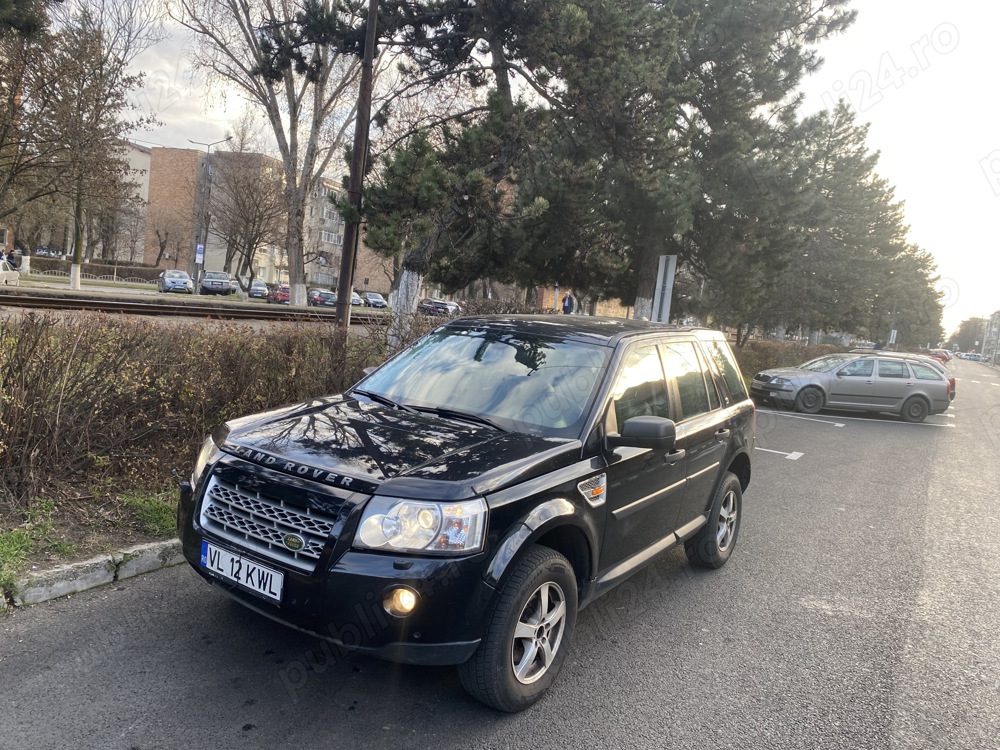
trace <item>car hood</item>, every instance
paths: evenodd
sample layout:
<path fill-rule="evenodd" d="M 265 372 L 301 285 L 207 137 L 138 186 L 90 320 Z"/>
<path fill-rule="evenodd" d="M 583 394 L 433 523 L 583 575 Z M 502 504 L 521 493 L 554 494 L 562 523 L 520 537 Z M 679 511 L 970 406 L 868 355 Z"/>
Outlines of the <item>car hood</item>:
<path fill-rule="evenodd" d="M 421 413 L 414 413 L 340 396 L 317 400 L 230 422 L 222 446 L 225 452 L 284 473 L 351 490 L 421 499 L 456 500 L 488 494 L 527 480 L 578 460 L 582 443 L 577 440 L 499 431 L 490 427 Z"/>
<path fill-rule="evenodd" d="M 757 374 L 764 375 L 773 378 L 785 378 L 791 380 L 813 377 L 819 373 L 794 367 L 768 369 Z"/>

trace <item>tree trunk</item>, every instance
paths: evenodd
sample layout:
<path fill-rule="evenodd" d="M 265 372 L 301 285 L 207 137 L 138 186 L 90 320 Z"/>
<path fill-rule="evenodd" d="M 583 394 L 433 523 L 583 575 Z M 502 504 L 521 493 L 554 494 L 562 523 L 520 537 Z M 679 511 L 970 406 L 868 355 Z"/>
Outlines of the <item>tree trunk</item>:
<path fill-rule="evenodd" d="M 79 291 L 81 287 L 81 267 L 83 256 L 84 233 L 83 220 L 83 208 L 82 187 L 78 178 L 74 206 L 73 251 L 73 257 L 70 272 L 70 290 Z"/>
<path fill-rule="evenodd" d="M 304 219 L 304 204 L 303 185 L 292 185 L 286 188 L 287 223 L 286 244 L 286 257 L 288 265 L 289 281 L 289 305 L 304 307 L 306 303 L 306 291 L 303 249 Z"/>

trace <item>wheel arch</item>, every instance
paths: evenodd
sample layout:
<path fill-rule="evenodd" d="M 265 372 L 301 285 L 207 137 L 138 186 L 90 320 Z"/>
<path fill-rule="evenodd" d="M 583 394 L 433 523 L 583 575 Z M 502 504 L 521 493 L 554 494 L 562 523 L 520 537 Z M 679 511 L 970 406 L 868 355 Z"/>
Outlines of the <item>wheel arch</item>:
<path fill-rule="evenodd" d="M 751 476 L 751 461 L 749 455 L 743 451 L 735 455 L 730 462 L 727 471 L 736 475 L 740 482 L 742 491 L 746 490 L 749 484 Z"/>
<path fill-rule="evenodd" d="M 545 546 L 562 554 L 570 563 L 577 579 L 578 591 L 581 595 L 585 584 L 594 574 L 596 569 L 598 548 L 593 533 L 579 514 L 579 510 L 566 499 L 555 499 L 546 502 L 534 509 L 505 535 L 492 554 L 483 576 L 486 583 L 495 588 L 499 588 L 505 575 L 520 558 L 525 551 L 533 545 Z"/>

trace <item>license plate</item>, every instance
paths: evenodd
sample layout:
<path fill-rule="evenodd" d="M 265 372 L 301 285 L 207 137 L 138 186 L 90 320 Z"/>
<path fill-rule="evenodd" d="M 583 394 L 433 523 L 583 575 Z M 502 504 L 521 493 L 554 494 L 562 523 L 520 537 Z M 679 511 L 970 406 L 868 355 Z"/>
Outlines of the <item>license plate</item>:
<path fill-rule="evenodd" d="M 253 561 L 203 540 L 202 545 L 200 563 L 206 569 L 224 579 L 235 583 L 259 595 L 276 602 L 280 602 L 283 585 L 283 573 L 258 564 Z"/>

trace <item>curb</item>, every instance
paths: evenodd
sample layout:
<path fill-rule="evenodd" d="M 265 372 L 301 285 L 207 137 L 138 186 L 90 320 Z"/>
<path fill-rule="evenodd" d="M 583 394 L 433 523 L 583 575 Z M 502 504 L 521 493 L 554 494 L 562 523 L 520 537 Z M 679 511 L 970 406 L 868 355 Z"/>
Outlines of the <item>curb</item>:
<path fill-rule="evenodd" d="M 20 608 L 40 603 L 164 568 L 178 565 L 184 561 L 181 544 L 177 538 L 165 541 L 145 544 L 82 561 L 31 574 L 17 581 L 12 588 L 4 593 L 5 604 Z"/>

